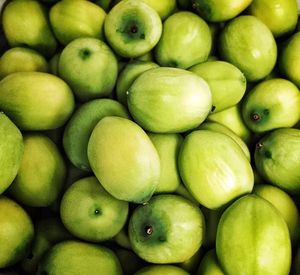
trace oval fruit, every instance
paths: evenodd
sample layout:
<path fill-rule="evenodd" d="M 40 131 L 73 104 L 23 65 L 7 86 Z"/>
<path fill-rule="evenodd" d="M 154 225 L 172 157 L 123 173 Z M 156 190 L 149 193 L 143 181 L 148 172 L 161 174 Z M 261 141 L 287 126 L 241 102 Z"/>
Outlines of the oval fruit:
<path fill-rule="evenodd" d="M 218 227 L 216 243 L 216 251 L 220 264 L 223 269 L 225 274 L 242 274 L 249 275 L 258 274 L 271 275 L 276 274 L 281 275 L 285 275 L 289 273 L 291 262 L 291 246 L 288 229 L 284 220 L 276 208 L 267 201 L 255 195 L 246 195 L 236 201 L 226 209 L 220 220 Z"/>
<path fill-rule="evenodd" d="M 4 111 L 20 129 L 33 131 L 38 130 L 45 130 L 54 129 L 60 127 L 68 120 L 72 113 L 75 106 L 73 93 L 65 82 L 56 76 L 47 73 L 37 72 L 20 72 L 9 75 L 0 81 L 0 109 Z"/>
<path fill-rule="evenodd" d="M 161 67 L 146 71 L 137 78 L 129 89 L 128 100 L 128 108 L 135 121 L 145 129 L 157 133 L 177 133 L 186 131 L 194 128 L 198 126 L 205 120 L 211 109 L 212 105 L 212 97 L 209 87 L 205 81 L 194 73 L 182 69 L 174 68 Z"/>
<path fill-rule="evenodd" d="M 209 209 L 216 209 L 226 204 L 236 198 L 252 191 L 254 181 L 252 168 L 246 156 L 238 144 L 231 138 L 224 134 L 208 130 L 196 130 L 185 137 L 179 155 L 178 164 L 181 177 L 186 187 L 198 202 Z"/>
<path fill-rule="evenodd" d="M 16 176 L 21 164 L 22 159 L 24 150 L 24 146 L 22 133 L 20 131 L 12 121 L 2 112 L 0 112 L 0 145 L 1 143 L 0 150 L 0 195 L 10 186 Z"/>
<path fill-rule="evenodd" d="M 160 174 L 160 163 L 159 156 L 155 148 L 150 139 L 141 127 L 132 121 L 118 117 L 108 116 L 100 120 L 94 129 L 89 140 L 88 147 L 88 157 L 92 170 L 105 189 L 113 196 L 121 200 L 129 201 L 139 203 L 147 201 L 153 194 L 159 182 Z"/>

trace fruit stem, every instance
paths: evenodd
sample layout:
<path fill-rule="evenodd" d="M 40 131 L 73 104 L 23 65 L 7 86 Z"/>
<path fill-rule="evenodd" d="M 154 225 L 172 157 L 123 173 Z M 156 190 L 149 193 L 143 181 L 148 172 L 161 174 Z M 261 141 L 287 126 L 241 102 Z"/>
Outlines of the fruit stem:
<path fill-rule="evenodd" d="M 254 121 L 258 121 L 262 118 L 261 117 L 258 113 L 254 113 L 251 115 L 251 119 Z"/>
<path fill-rule="evenodd" d="M 138 27 L 135 25 L 134 25 L 130 28 L 130 32 L 133 33 L 137 33 L 138 31 Z"/>
<path fill-rule="evenodd" d="M 260 143 L 256 143 L 256 149 L 258 150 L 262 148 L 263 146 L 263 144 L 259 142 Z"/>
<path fill-rule="evenodd" d="M 146 226 L 145 229 L 146 234 L 150 236 L 151 235 L 153 234 L 153 227 L 151 226 Z"/>

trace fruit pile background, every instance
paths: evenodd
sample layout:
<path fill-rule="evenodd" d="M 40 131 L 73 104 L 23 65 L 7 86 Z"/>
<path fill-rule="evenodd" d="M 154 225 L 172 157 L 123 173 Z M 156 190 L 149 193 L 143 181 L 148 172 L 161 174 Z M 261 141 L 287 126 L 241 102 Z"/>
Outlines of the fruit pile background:
<path fill-rule="evenodd" d="M 226 274 L 269 275 L 300 274 L 300 26 L 297 0 L 76 0 L 1 0 L 0 61 L 0 274 L 78 275 L 153 274 L 185 275 L 189 274 L 206 275 Z"/>

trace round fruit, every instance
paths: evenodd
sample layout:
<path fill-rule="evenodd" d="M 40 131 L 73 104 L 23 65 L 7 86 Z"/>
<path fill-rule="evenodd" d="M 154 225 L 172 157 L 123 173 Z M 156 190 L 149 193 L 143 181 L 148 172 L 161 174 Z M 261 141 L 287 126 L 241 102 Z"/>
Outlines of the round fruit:
<path fill-rule="evenodd" d="M 129 89 L 128 100 L 128 108 L 135 121 L 145 129 L 157 133 L 177 133 L 186 131 L 194 128 L 200 125 L 206 118 L 212 107 L 212 97 L 209 87 L 205 81 L 194 73 L 182 69 L 174 68 L 161 67 L 146 71 L 137 78 Z"/>
<path fill-rule="evenodd" d="M 64 194 L 60 206 L 60 212 L 62 221 L 67 229 L 75 236 L 84 240 L 94 242 L 98 242 L 110 239 L 120 231 L 126 222 L 128 211 L 128 202 L 118 200 L 105 191 L 101 185 L 95 177 L 87 177 L 89 178 L 84 178 L 72 184 Z"/>
<path fill-rule="evenodd" d="M 173 275 L 188 275 L 190 274 L 183 269 L 179 267 L 171 265 L 150 265 L 141 269 L 133 275 L 156 275 L 163 274 L 168 275 L 166 274 Z"/>
<path fill-rule="evenodd" d="M 224 275 L 224 273 L 221 268 L 216 255 L 215 249 L 212 249 L 207 252 L 201 261 L 197 273 L 197 275 Z"/>
<path fill-rule="evenodd" d="M 34 228 L 30 218 L 27 214 L 22 207 L 12 200 L 4 196 L 0 196 L 0 244 L 1 242 L 0 251 L 0 268 L 4 268 L 10 266 L 14 264 L 26 256 L 27 253 L 29 252 L 30 246 L 34 236 Z"/>
<path fill-rule="evenodd" d="M 284 220 L 276 208 L 267 201 L 255 195 L 248 195 L 239 199 L 229 206 L 223 214 L 219 223 L 218 227 L 216 243 L 216 252 L 221 266 L 225 274 L 258 274 L 271 275 L 276 274 L 281 275 L 285 275 L 289 273 L 291 262 L 291 245 L 289 235 L 288 228 Z"/>

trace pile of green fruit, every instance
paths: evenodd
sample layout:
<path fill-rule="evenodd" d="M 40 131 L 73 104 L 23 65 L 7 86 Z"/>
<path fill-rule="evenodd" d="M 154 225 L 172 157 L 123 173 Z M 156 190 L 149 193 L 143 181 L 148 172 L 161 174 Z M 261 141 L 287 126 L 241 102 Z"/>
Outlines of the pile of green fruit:
<path fill-rule="evenodd" d="M 62 0 L 1 0 L 0 65 L 0 274 L 77 275 L 119 275 L 123 274 L 146 275 L 277 275 L 300 274 L 300 27 L 297 0 Z"/>

